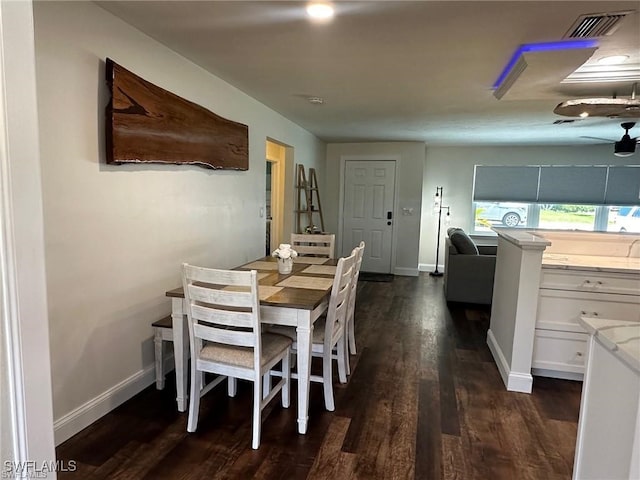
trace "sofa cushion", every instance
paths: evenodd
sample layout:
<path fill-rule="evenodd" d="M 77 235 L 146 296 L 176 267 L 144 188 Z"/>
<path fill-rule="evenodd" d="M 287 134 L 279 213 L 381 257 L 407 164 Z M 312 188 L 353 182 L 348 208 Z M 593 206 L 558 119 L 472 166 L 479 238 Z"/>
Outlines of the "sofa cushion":
<path fill-rule="evenodd" d="M 457 251 L 461 254 L 472 255 L 478 255 L 479 253 L 478 248 L 470 237 L 461 229 L 457 229 L 449 233 L 450 242 L 455 246 Z"/>
<path fill-rule="evenodd" d="M 460 227 L 451 227 L 447 229 L 447 236 L 450 237 L 451 237 L 452 233 L 458 230 L 462 230 L 461 229 Z"/>

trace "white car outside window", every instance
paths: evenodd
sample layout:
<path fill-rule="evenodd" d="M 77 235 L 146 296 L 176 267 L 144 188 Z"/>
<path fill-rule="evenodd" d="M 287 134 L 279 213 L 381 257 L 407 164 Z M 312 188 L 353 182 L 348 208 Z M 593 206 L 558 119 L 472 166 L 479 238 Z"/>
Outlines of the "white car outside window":
<path fill-rule="evenodd" d="M 614 223 L 615 227 L 615 231 L 626 232 L 635 232 L 640 233 L 640 207 L 633 207 L 626 209 L 621 209 L 616 216 Z"/>
<path fill-rule="evenodd" d="M 485 220 L 493 223 L 497 222 L 501 223 L 505 226 L 512 227 L 516 227 L 522 224 L 526 224 L 527 218 L 527 207 L 519 204 L 501 203 L 479 203 L 477 218 L 479 220 Z"/>

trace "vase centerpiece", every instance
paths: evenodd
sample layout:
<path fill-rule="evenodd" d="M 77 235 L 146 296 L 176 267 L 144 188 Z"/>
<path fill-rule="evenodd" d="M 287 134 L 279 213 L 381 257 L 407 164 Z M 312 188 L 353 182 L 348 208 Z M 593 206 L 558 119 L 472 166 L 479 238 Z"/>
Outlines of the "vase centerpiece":
<path fill-rule="evenodd" d="M 278 268 L 278 272 L 281 274 L 290 274 L 292 270 L 293 263 L 293 259 L 298 255 L 296 251 L 292 249 L 290 244 L 280 244 L 278 248 L 272 254 L 273 257 L 277 258 Z"/>

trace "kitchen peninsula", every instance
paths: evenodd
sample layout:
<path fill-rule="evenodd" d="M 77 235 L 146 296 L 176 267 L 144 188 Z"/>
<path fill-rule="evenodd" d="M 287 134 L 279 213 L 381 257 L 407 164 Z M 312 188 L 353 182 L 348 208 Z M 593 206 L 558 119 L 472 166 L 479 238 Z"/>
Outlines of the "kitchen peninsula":
<path fill-rule="evenodd" d="M 578 380 L 583 378 L 588 335 L 579 321 L 580 317 L 605 318 L 640 322 L 640 235 L 616 233 L 494 228 L 499 238 L 490 327 L 486 338 L 507 390 L 530 393 L 533 385 L 533 374 Z"/>
<path fill-rule="evenodd" d="M 640 323 L 589 317 L 582 317 L 579 322 L 590 335 L 588 357 L 582 394 L 573 475 L 573 480 L 598 480 L 606 478 L 625 479 L 640 479 Z"/>

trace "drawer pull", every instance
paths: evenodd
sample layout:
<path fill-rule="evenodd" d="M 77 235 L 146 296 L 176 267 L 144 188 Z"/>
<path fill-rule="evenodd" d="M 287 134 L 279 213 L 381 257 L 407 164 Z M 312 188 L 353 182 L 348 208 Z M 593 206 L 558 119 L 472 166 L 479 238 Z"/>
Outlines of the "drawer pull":
<path fill-rule="evenodd" d="M 603 286 L 605 284 L 601 281 L 592 281 L 588 279 L 584 280 L 581 286 L 583 288 L 588 288 L 593 289 L 598 288 Z"/>

